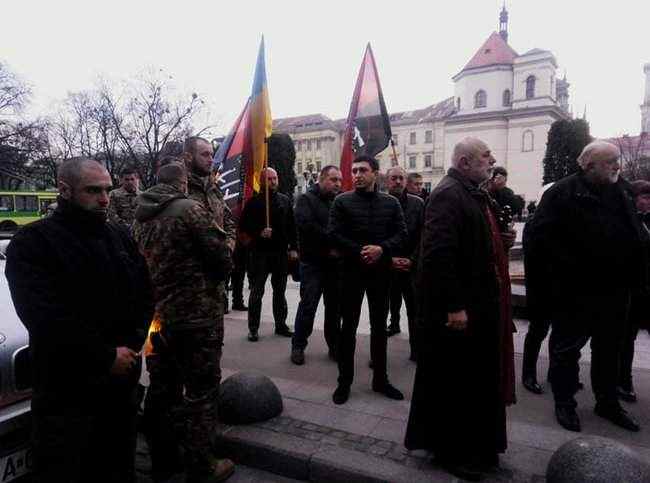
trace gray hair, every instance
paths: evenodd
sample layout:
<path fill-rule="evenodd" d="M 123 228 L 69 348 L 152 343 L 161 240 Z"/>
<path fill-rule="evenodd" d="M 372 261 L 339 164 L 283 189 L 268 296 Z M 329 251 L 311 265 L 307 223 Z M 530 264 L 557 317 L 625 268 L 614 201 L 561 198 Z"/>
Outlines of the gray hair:
<path fill-rule="evenodd" d="M 594 155 L 604 151 L 608 151 L 615 152 L 617 158 L 620 157 L 620 151 L 617 146 L 609 142 L 601 140 L 595 140 L 585 146 L 577 159 L 578 165 L 585 171 L 593 161 Z"/>
<path fill-rule="evenodd" d="M 399 171 L 404 175 L 406 176 L 406 171 L 403 167 L 399 166 L 391 166 L 386 172 L 386 176 L 390 176 L 392 171 Z"/>
<path fill-rule="evenodd" d="M 480 139 L 472 137 L 466 137 L 455 145 L 453 153 L 451 162 L 453 167 L 458 168 L 460 167 L 460 162 L 462 158 L 473 158 L 477 152 L 479 144 L 485 144 Z"/>

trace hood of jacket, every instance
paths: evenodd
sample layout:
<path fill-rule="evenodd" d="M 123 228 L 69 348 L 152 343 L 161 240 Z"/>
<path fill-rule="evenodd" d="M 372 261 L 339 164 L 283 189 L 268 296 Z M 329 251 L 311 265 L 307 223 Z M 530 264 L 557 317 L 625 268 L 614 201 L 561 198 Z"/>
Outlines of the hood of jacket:
<path fill-rule="evenodd" d="M 138 203 L 135 215 L 136 220 L 140 222 L 145 222 L 153 218 L 161 212 L 173 201 L 177 199 L 184 199 L 188 197 L 176 187 L 168 184 L 161 183 L 154 186 L 148 190 L 142 193 L 138 197 Z"/>

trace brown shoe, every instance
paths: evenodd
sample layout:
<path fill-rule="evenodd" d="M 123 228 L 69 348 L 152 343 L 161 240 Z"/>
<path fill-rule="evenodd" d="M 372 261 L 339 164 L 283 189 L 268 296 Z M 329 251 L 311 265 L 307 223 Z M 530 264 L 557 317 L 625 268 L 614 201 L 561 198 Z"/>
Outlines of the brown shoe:
<path fill-rule="evenodd" d="M 206 474 L 199 476 L 193 476 L 187 475 L 187 483 L 219 483 L 225 481 L 232 476 L 235 470 L 235 464 L 229 459 L 217 459 L 215 458 L 210 460 L 210 471 Z"/>

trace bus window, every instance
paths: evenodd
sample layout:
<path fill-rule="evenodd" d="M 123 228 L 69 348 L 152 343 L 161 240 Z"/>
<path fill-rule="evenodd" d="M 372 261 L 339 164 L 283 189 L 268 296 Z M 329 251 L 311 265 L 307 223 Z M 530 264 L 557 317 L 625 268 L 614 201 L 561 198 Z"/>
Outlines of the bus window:
<path fill-rule="evenodd" d="M 1 196 L 0 197 L 0 212 L 13 212 L 14 210 L 14 199 L 12 195 L 3 195 Z"/>
<path fill-rule="evenodd" d="M 16 205 L 16 211 L 21 212 L 37 212 L 39 208 L 38 207 L 38 196 L 19 195 L 15 195 Z"/>

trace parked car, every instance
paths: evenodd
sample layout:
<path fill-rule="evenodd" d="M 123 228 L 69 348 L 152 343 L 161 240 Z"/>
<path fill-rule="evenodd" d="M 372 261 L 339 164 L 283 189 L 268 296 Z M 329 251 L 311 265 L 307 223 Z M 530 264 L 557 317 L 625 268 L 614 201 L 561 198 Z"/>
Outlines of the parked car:
<path fill-rule="evenodd" d="M 32 471 L 30 440 L 31 425 L 30 404 L 32 382 L 28 333 L 16 314 L 10 295 L 8 284 L 4 275 L 5 265 L 5 252 L 10 240 L 0 240 L 0 437 L 0 483 L 17 481 Z"/>

